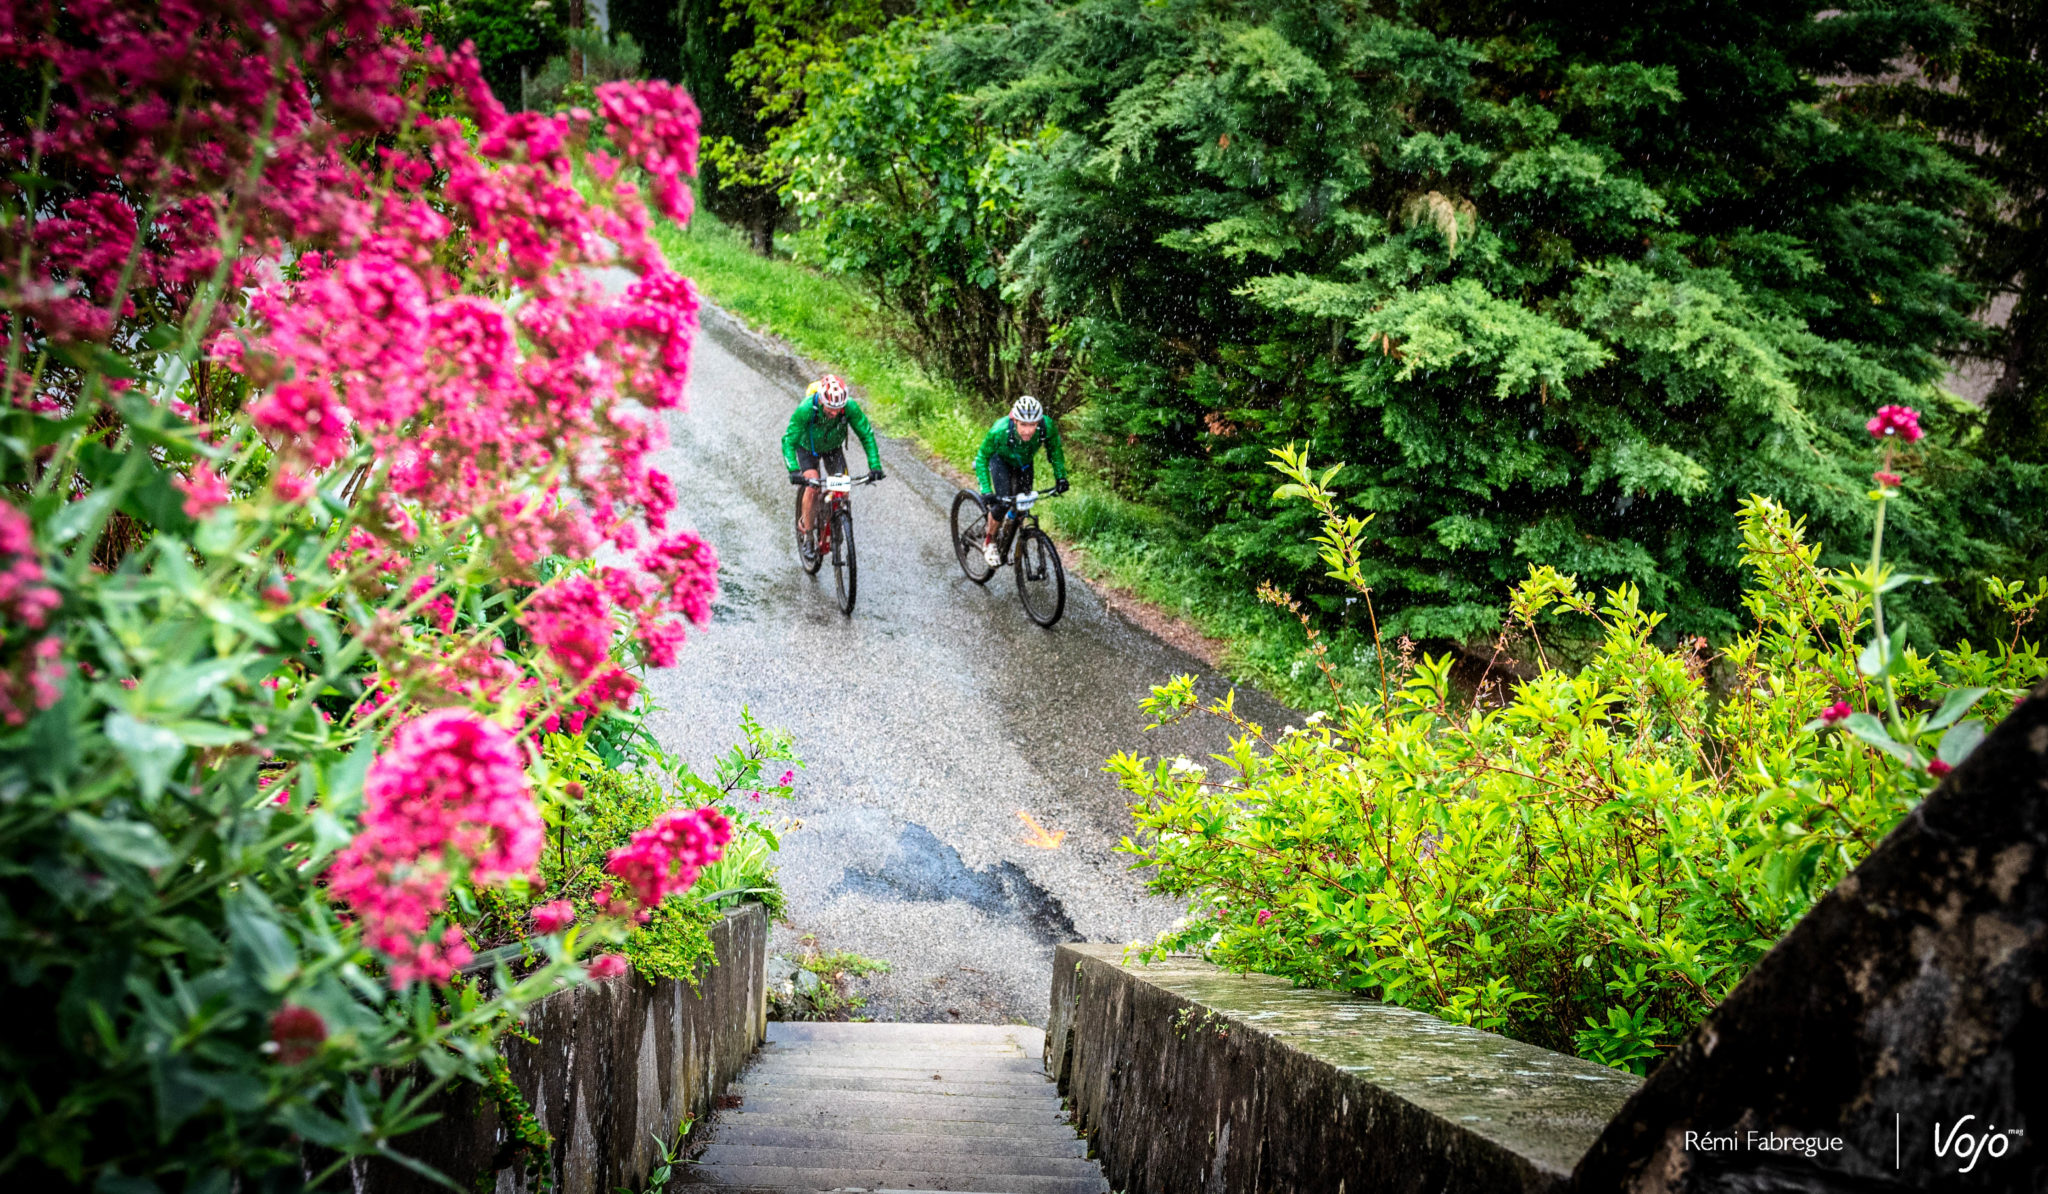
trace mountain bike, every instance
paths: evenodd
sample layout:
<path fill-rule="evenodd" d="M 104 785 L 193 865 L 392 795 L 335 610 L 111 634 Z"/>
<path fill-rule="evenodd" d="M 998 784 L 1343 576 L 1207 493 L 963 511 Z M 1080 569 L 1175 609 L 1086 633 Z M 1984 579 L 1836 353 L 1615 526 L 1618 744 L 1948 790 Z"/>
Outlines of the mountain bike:
<path fill-rule="evenodd" d="M 798 527 L 796 535 L 800 564 L 807 574 L 815 575 L 828 559 L 832 566 L 835 589 L 842 614 L 850 616 L 855 603 L 857 588 L 857 562 L 850 497 L 854 484 L 873 484 L 873 474 L 856 481 L 846 474 L 830 474 L 805 481 L 806 487 L 823 490 L 815 505 L 811 530 L 807 533 L 802 530 L 804 489 L 798 489 L 793 525 Z"/>
<path fill-rule="evenodd" d="M 952 503 L 950 525 L 954 554 L 968 580 L 985 585 L 994 573 L 982 555 L 987 515 L 995 511 L 1003 514 L 996 538 L 1001 561 L 1013 568 L 1020 599 L 1028 616 L 1041 627 L 1052 627 L 1064 613 L 1065 590 L 1063 567 L 1051 537 L 1040 529 L 1033 505 L 1051 494 L 1032 491 L 994 500 L 992 510 L 983 506 L 979 494 L 962 489 Z"/>

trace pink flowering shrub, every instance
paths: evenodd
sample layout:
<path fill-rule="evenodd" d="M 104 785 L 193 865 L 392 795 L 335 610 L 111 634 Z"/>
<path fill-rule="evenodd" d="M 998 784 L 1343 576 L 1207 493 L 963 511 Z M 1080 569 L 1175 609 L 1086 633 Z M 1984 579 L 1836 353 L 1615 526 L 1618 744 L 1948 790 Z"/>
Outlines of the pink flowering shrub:
<path fill-rule="evenodd" d="M 545 834 L 517 743 L 508 731 L 481 715 L 465 709 L 441 709 L 418 717 L 399 727 L 387 749 L 372 762 L 365 785 L 363 829 L 330 867 L 330 891 L 353 909 L 362 924 L 365 941 L 392 959 L 392 983 L 401 986 L 417 978 L 444 981 L 470 957 L 458 930 L 434 935 L 430 926 L 442 913 L 449 881 L 464 877 L 482 885 L 527 875 L 536 864 Z"/>
<path fill-rule="evenodd" d="M 603 851 L 653 833 L 633 875 L 672 897 L 656 909 L 599 907 L 562 863 L 597 818 L 624 815 L 568 791 L 620 764 L 645 665 L 669 666 L 716 593 L 716 556 L 670 520 L 676 494 L 653 462 L 688 378 L 698 299 L 648 239 L 655 215 L 687 216 L 697 111 L 668 83 L 608 83 L 589 114 L 506 113 L 465 48 L 435 44 L 393 0 L 0 0 L 0 65 L 18 102 L 0 110 L 0 248 L 11 264 L 0 294 L 0 467 L 0 853 L 21 881 L 0 939 L 25 981 L 16 995 L 106 1031 L 54 1034 L 0 1060 L 0 1123 L 25 1146 L 9 1176 L 47 1188 L 298 1184 L 302 1139 L 346 1158 L 386 1149 L 414 1105 L 386 1095 L 390 1076 L 421 1064 L 444 1080 L 480 1079 L 495 1037 L 529 1003 L 583 973 L 583 957 L 622 947 L 691 901 L 673 897 L 716 852 L 713 812 L 682 829 L 660 819 L 687 783 L 677 769 L 602 838 Z"/>
<path fill-rule="evenodd" d="M 731 824 L 716 808 L 671 810 L 660 815 L 649 827 L 634 834 L 629 845 L 610 853 L 605 869 L 625 882 L 635 898 L 644 908 L 657 905 L 670 894 L 690 887 L 705 866 L 718 860 L 726 843 L 731 840 Z"/>

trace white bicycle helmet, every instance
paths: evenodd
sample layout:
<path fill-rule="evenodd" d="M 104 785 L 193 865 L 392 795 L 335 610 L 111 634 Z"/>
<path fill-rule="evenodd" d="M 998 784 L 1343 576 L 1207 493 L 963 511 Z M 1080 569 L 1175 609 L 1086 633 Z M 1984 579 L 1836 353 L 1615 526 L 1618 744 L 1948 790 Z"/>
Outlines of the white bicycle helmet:
<path fill-rule="evenodd" d="M 1010 417 L 1015 421 L 1029 423 L 1038 423 L 1044 419 L 1044 411 L 1042 405 L 1035 397 L 1027 394 L 1019 397 L 1010 409 Z"/>
<path fill-rule="evenodd" d="M 850 389 L 845 381 L 836 375 L 827 374 L 811 385 L 810 391 L 818 395 L 821 405 L 826 411 L 835 413 L 844 409 L 850 396 Z"/>

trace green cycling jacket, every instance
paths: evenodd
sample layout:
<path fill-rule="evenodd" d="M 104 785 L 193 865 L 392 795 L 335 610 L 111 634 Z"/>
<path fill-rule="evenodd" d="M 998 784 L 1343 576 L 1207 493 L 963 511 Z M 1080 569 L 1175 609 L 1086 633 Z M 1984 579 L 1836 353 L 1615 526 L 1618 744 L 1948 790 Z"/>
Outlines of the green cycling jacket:
<path fill-rule="evenodd" d="M 858 436 L 866 454 L 870 471 L 881 469 L 880 456 L 872 426 L 857 400 L 849 400 L 842 414 L 836 417 L 824 412 L 817 397 L 811 396 L 800 402 L 791 415 L 782 440 L 782 446 L 787 468 L 793 472 L 800 468 L 797 452 L 800 448 L 821 456 L 839 450 L 844 445 L 849 427 Z"/>
<path fill-rule="evenodd" d="M 1061 439 L 1054 419 L 1048 414 L 1042 422 L 1040 432 L 1027 442 L 1020 439 L 1011 428 L 1011 419 L 1006 415 L 995 422 L 984 437 L 975 457 L 975 473 L 983 494 L 992 492 L 989 463 L 992 458 L 1000 457 L 1019 470 L 1030 465 L 1042 445 L 1054 469 L 1055 480 L 1064 480 L 1068 472 Z"/>

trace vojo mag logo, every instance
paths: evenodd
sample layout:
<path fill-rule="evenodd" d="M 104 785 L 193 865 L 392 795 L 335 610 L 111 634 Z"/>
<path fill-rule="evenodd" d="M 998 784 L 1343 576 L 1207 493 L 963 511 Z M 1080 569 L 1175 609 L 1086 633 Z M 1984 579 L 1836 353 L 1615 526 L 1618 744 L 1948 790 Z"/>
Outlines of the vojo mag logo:
<path fill-rule="evenodd" d="M 1933 1145 L 1935 1158 L 1945 1163 L 1953 1163 L 1958 1173 L 1971 1173 L 1981 1162 L 2001 1159 L 2018 1150 L 2024 1143 L 2025 1129 L 1999 1126 L 1972 1114 L 1949 1122 L 1936 1121 L 1933 1127 Z"/>

